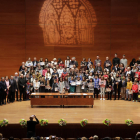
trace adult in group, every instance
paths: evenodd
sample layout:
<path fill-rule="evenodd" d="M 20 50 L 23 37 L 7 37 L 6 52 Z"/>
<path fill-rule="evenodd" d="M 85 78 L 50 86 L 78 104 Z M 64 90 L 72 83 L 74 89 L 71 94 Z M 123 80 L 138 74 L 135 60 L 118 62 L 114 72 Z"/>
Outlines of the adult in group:
<path fill-rule="evenodd" d="M 96 69 L 95 67 L 95 72 L 99 72 L 97 73 L 102 72 L 102 68 L 100 64 L 102 63 L 98 63 Z"/>
<path fill-rule="evenodd" d="M 120 61 L 120 60 L 117 55 L 117 53 L 116 53 L 114 58 L 113 59 L 113 63 L 112 61 L 114 67 L 116 63 L 117 63 L 119 67 Z"/>
<path fill-rule="evenodd" d="M 89 70 L 91 64 L 92 65 L 93 65 L 93 61 L 92 63 L 91 58 L 88 58 L 87 67 Z"/>
<path fill-rule="evenodd" d="M 19 77 L 17 72 L 16 72 L 14 77 L 13 78 L 16 82 L 16 89 L 17 87 L 16 94 L 16 101 L 18 101 L 18 87 L 19 89 L 18 84 Z"/>
<path fill-rule="evenodd" d="M 35 56 L 33 62 L 32 60 L 34 71 L 36 69 L 38 62 L 36 59 L 36 58 Z"/>
<path fill-rule="evenodd" d="M 78 67 L 78 63 L 75 59 L 75 57 L 72 57 L 72 59 L 70 63 L 69 62 L 70 68 L 73 68 L 75 64 L 76 67 Z"/>
<path fill-rule="evenodd" d="M 97 55 L 97 58 L 94 62 L 94 66 L 97 67 L 98 65 L 99 62 L 101 67 L 101 60 L 99 59 L 99 55 Z"/>
<path fill-rule="evenodd" d="M 12 75 L 9 81 L 10 87 L 9 91 L 10 95 L 10 102 L 14 102 L 15 100 L 15 92 L 17 92 L 17 86 L 16 82 L 13 77 Z"/>
<path fill-rule="evenodd" d="M 121 58 L 120 63 L 123 63 L 125 68 L 127 67 L 127 58 L 126 60 L 125 55 L 124 53 L 122 60 Z"/>
<path fill-rule="evenodd" d="M 111 69 L 114 70 L 116 72 L 120 70 L 118 64 L 116 63 L 114 67 Z"/>
<path fill-rule="evenodd" d="M 0 95 L 1 93 L 1 101 L 0 105 L 5 104 L 6 104 L 6 92 L 7 88 L 6 84 L 5 79 L 3 76 L 1 79 L 0 86 L 1 90 L 0 88 L 1 92 Z"/>
<path fill-rule="evenodd" d="M 23 93 L 23 100 L 27 99 L 26 98 L 26 93 L 25 95 L 26 90 L 25 85 L 26 87 L 26 78 L 22 76 L 24 75 L 22 74 L 21 73 L 21 77 L 20 77 L 18 82 L 20 93 L 20 100 L 21 102 L 21 97 Z"/>
<path fill-rule="evenodd" d="M 27 138 L 35 137 L 36 133 L 35 135 L 35 127 L 38 123 L 39 125 L 39 121 L 35 115 L 32 115 L 32 117 L 31 115 L 29 119 L 31 120 L 27 121 Z M 33 121 L 33 119 L 36 119 L 36 121 Z"/>
<path fill-rule="evenodd" d="M 137 61 L 137 64 L 140 65 L 140 56 Z"/>
<path fill-rule="evenodd" d="M 104 63 L 104 69 L 110 70 L 108 71 L 111 72 L 111 68 L 112 64 L 110 60 L 109 61 L 109 57 L 106 57 L 106 61 Z"/>

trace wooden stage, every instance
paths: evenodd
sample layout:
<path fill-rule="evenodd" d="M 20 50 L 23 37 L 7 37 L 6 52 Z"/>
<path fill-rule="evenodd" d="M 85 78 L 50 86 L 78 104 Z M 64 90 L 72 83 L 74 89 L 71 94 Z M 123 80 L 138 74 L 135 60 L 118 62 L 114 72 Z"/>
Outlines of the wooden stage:
<path fill-rule="evenodd" d="M 103 120 L 107 118 L 111 120 L 112 123 L 119 124 L 124 124 L 125 119 L 129 119 L 133 120 L 134 124 L 140 124 L 140 103 L 138 102 L 119 100 L 113 101 L 115 100 L 107 100 L 103 101 L 95 99 L 94 102 L 94 106 L 93 108 L 87 107 L 67 107 L 63 108 L 57 107 L 39 107 L 31 108 L 30 101 L 15 102 L 6 105 L 0 106 L 0 121 L 4 118 L 8 119 L 10 124 L 14 124 L 19 123 L 19 120 L 23 118 L 28 119 L 31 115 L 35 114 L 36 115 L 38 119 L 48 119 L 50 124 L 51 123 L 57 123 L 59 119 L 64 118 L 67 122 L 68 123 L 79 123 L 83 119 L 88 119 L 89 123 L 102 123 Z"/>

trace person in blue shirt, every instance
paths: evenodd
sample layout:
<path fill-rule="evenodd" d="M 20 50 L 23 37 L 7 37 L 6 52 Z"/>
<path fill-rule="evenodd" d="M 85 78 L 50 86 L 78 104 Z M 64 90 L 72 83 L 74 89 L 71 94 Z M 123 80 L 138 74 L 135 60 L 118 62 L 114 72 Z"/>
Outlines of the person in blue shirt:
<path fill-rule="evenodd" d="M 94 99 L 96 94 L 98 99 L 99 89 L 99 79 L 97 75 L 96 74 L 94 80 L 93 78 L 94 82 Z"/>

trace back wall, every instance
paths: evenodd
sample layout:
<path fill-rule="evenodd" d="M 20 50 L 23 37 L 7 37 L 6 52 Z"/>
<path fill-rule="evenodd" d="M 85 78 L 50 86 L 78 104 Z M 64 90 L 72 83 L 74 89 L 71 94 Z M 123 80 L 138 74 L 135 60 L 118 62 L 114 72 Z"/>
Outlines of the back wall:
<path fill-rule="evenodd" d="M 68 54 L 70 57 L 75 56 L 79 64 L 84 56 L 86 59 L 91 58 L 93 62 L 96 58 L 96 55 L 99 55 L 103 63 L 107 55 L 112 60 L 115 53 L 118 53 L 118 57 L 121 58 L 124 53 L 128 60 L 129 64 L 133 57 L 137 59 L 139 57 L 140 45 L 140 1 L 138 0 L 69 0 L 62 1 L 58 0 L 0 0 L 0 61 L 0 77 L 13 74 L 18 70 L 20 65 L 22 61 L 26 61 L 30 56 L 32 60 L 36 56 L 38 60 L 40 57 L 47 58 L 51 60 L 55 57 L 64 60 Z"/>

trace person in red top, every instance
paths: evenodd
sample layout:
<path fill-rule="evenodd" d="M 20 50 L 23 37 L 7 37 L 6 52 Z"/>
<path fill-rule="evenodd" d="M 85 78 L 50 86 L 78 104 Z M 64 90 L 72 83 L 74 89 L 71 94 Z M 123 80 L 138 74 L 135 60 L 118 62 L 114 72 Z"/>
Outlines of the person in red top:
<path fill-rule="evenodd" d="M 103 76 L 106 81 L 108 78 L 108 76 L 106 72 L 105 71 Z"/>
<path fill-rule="evenodd" d="M 65 67 L 63 70 L 63 74 L 62 72 L 61 76 L 63 79 L 63 81 L 68 74 L 66 71 Z"/>
<path fill-rule="evenodd" d="M 138 93 L 138 86 L 137 81 L 134 81 L 134 83 L 132 87 L 133 93 L 133 103 L 134 101 L 135 99 L 137 103 Z"/>
<path fill-rule="evenodd" d="M 60 60 L 59 67 L 62 66 L 64 69 L 65 67 L 65 66 L 62 60 L 61 62 Z"/>
<path fill-rule="evenodd" d="M 135 73 L 135 77 L 139 78 L 138 79 L 139 82 L 140 80 L 140 72 L 138 67 L 137 70 Z"/>

